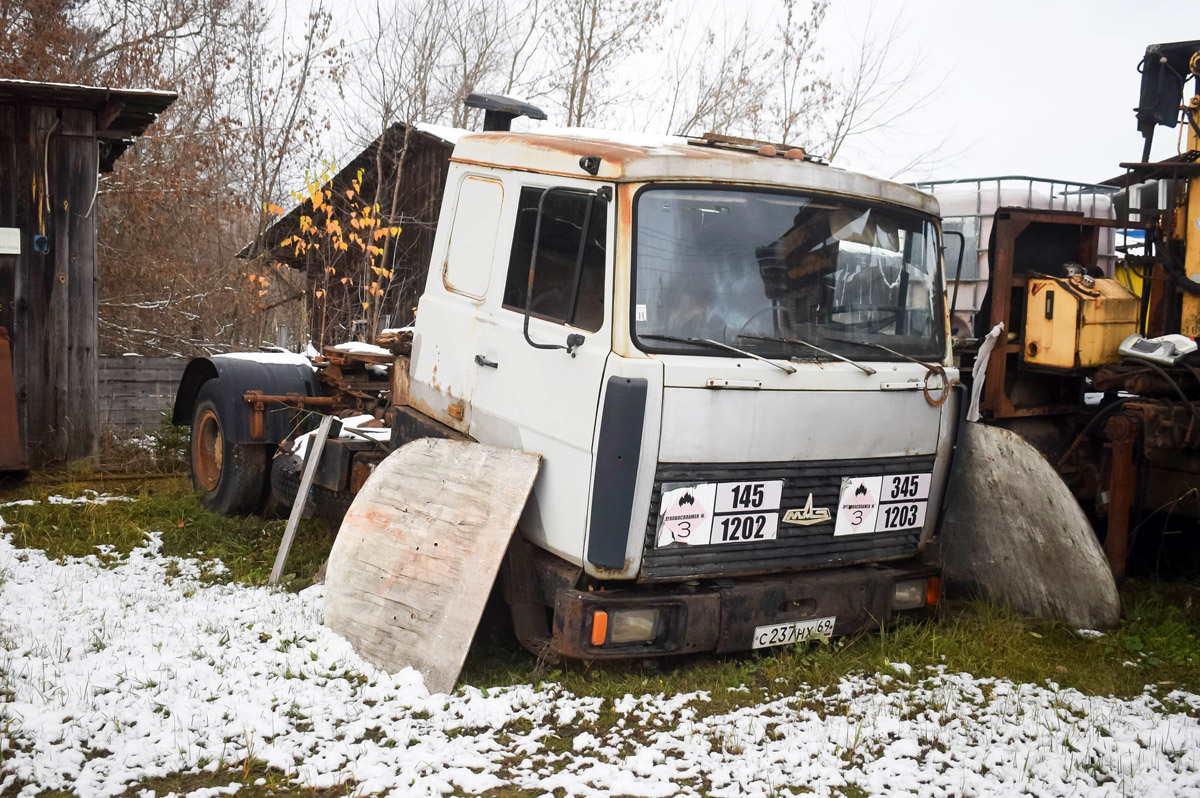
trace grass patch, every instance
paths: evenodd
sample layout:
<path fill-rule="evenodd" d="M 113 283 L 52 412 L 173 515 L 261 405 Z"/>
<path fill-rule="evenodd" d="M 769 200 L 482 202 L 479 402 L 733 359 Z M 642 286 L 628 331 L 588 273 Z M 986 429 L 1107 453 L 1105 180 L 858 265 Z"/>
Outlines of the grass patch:
<path fill-rule="evenodd" d="M 286 519 L 268 520 L 259 517 L 229 518 L 210 512 L 201 505 L 186 476 L 141 477 L 137 479 L 69 474 L 35 474 L 24 484 L 0 490 L 0 504 L 31 499 L 35 504 L 0 507 L 0 513 L 16 547 L 41 549 L 51 558 L 94 554 L 98 545 L 110 545 L 115 553 L 125 554 L 142 543 L 149 531 L 162 532 L 163 554 L 209 561 L 220 559 L 229 570 L 221 578 L 249 584 L 266 583 L 283 535 Z M 317 519 L 302 521 L 289 556 L 286 572 L 295 576 L 288 584 L 298 590 L 309 585 L 331 547 L 335 533 L 328 523 Z M 48 496 L 78 497 L 87 490 L 130 497 L 137 501 L 116 501 L 105 504 L 50 504 Z"/>
<path fill-rule="evenodd" d="M 101 469 L 116 471 L 163 474 L 187 474 L 189 469 L 189 450 L 190 428 L 185 426 L 177 426 L 171 423 L 169 410 L 159 414 L 158 423 L 140 435 L 132 436 L 125 430 L 113 427 L 101 429 L 98 459 Z"/>
<path fill-rule="evenodd" d="M 241 798 L 273 798 L 287 796 L 310 796 L 314 798 L 334 798 L 351 794 L 354 788 L 352 780 L 326 789 L 304 787 L 293 782 L 286 773 L 270 767 L 258 760 L 252 759 L 211 770 L 201 770 L 197 772 L 182 772 L 166 776 L 143 779 L 120 795 L 120 798 L 137 798 L 149 790 L 160 796 L 171 794 L 186 795 L 196 790 L 226 787 L 235 783 L 242 785 L 235 794 Z M 49 798 L 45 792 L 38 798 Z"/>

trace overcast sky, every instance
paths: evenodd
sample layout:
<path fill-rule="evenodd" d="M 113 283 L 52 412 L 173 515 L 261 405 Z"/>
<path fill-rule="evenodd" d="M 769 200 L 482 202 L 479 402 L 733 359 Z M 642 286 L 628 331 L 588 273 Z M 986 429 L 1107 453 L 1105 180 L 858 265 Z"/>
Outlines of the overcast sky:
<path fill-rule="evenodd" d="M 907 116 L 870 134 L 848 141 L 837 160 L 840 166 L 902 180 L 946 179 L 1017 174 L 1094 183 L 1121 173 L 1119 162 L 1139 160 L 1143 146 L 1132 109 L 1138 102 L 1140 76 L 1136 68 L 1148 44 L 1200 38 L 1200 0 L 832 0 L 819 39 L 830 68 L 856 60 L 868 15 L 876 31 L 886 31 L 897 20 L 901 33 L 891 41 L 890 61 L 901 75 L 912 62 L 921 64 L 909 98 L 900 97 L 895 106 L 904 107 L 911 98 L 933 94 Z M 659 89 L 669 77 L 659 66 L 664 55 L 652 49 L 632 59 L 631 90 L 616 94 L 606 117 L 594 126 L 665 133 L 663 117 L 629 99 L 629 95 Z M 667 19 L 699 34 L 713 20 L 724 20 L 727 28 L 735 29 L 748 14 L 764 26 L 773 26 L 781 15 L 781 0 L 664 0 Z M 1159 159 L 1175 154 L 1178 131 L 1159 127 L 1152 157 Z M 359 6 L 357 18 L 377 0 L 344 0 L 348 7 Z M 362 143 L 335 144 L 334 151 L 356 152 Z M 799 138 L 791 143 L 819 148 L 819 142 Z M 519 119 L 516 129 L 536 128 L 540 125 Z M 546 125 L 560 125 L 553 113 Z"/>
<path fill-rule="evenodd" d="M 950 178 L 1020 174 L 1092 182 L 1120 174 L 1119 162 L 1140 160 L 1142 144 L 1132 109 L 1137 103 L 1140 77 L 1136 68 L 1148 44 L 1200 38 L 1200 4 L 1173 0 L 1005 1 L 908 0 L 874 3 L 876 17 L 894 15 L 901 9 L 908 28 L 897 45 L 897 57 L 924 59 L 924 79 L 942 87 L 936 97 L 900 125 L 901 135 L 878 134 L 844 157 L 843 165 L 889 176 L 919 153 L 945 139 L 934 161 L 902 178 Z M 829 58 L 853 49 L 853 41 L 871 4 L 868 0 L 833 0 L 825 38 Z M 1161 127 L 1156 130 L 1153 158 L 1164 158 L 1176 153 L 1177 131 Z"/>

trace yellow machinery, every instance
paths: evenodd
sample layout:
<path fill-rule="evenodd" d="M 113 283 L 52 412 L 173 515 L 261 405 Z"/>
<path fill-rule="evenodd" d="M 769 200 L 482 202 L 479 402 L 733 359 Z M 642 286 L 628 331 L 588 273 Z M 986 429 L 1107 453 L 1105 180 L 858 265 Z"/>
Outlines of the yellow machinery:
<path fill-rule="evenodd" d="M 1176 285 L 1183 289 L 1178 318 L 1178 332 L 1191 337 L 1200 335 L 1200 186 L 1200 172 L 1197 168 L 1200 154 L 1200 94 L 1195 94 L 1185 102 L 1185 86 L 1190 79 L 1200 82 L 1200 40 L 1148 46 L 1141 68 L 1143 77 L 1139 105 L 1137 109 L 1138 126 L 1146 141 L 1141 164 L 1123 164 L 1140 179 L 1169 179 L 1172 186 L 1170 204 L 1162 216 L 1159 229 L 1150 231 L 1158 240 L 1155 253 Z M 1181 117 L 1184 123 L 1180 134 L 1181 154 L 1157 165 L 1148 162 L 1156 125 L 1176 127 Z M 1148 319 L 1148 334 L 1173 331 L 1169 329 L 1152 330 L 1152 321 Z"/>
<path fill-rule="evenodd" d="M 988 295 L 976 333 L 1004 325 L 985 365 L 979 410 L 983 419 L 1021 434 L 1047 456 L 1103 532 L 1105 552 L 1114 575 L 1121 578 L 1128 562 L 1157 569 L 1164 563 L 1200 573 L 1200 352 L 1163 360 L 1144 355 L 1124 357 L 1118 347 L 1133 332 L 1153 338 L 1174 333 L 1200 338 L 1200 90 L 1200 44 L 1199 40 L 1149 46 L 1141 65 L 1141 94 L 1136 112 L 1145 145 L 1141 161 L 1123 164 L 1128 198 L 1150 186 L 1167 201 L 1161 206 L 1128 205 L 1137 218 L 1103 219 L 1062 211 L 1001 207 L 993 219 Z M 1115 280 L 1105 277 L 1097 258 L 1100 230 L 1107 228 L 1144 229 L 1146 242 L 1140 253 L 1127 246 Z M 1178 155 L 1159 162 L 1149 161 L 1156 126 L 1177 127 L 1183 121 Z"/>
<path fill-rule="evenodd" d="M 1189 279 L 1195 281 L 1200 280 L 1200 176 L 1194 176 L 1185 181 L 1187 188 L 1177 200 L 1169 238 L 1184 241 L 1184 270 Z M 1181 333 L 1191 337 L 1200 336 L 1200 294 L 1185 291 L 1181 314 Z M 1200 95 L 1192 97 L 1184 111 L 1188 118 L 1187 132 L 1188 152 L 1200 152 Z M 1191 56 L 1189 67 L 1192 73 L 1200 78 L 1200 50 Z"/>
<path fill-rule="evenodd" d="M 1026 287 L 1026 320 L 1023 355 L 1025 363 L 1034 366 L 1065 369 L 1092 368 L 1119 360 L 1118 347 L 1127 336 L 1138 331 L 1140 301 L 1135 294 L 1115 279 L 1092 277 L 1081 273 L 1063 278 L 1034 274 L 1029 275 Z"/>

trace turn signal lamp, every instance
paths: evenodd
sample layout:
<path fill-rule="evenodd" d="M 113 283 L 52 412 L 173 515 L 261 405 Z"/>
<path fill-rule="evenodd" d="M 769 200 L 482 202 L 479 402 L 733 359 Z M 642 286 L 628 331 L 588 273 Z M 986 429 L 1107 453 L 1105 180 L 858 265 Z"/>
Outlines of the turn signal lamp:
<path fill-rule="evenodd" d="M 608 612 L 601 610 L 597 610 L 593 613 L 591 635 L 590 641 L 593 646 L 602 646 L 606 642 L 608 626 Z"/>
<path fill-rule="evenodd" d="M 937 605 L 940 595 L 941 584 L 940 583 L 940 578 L 936 576 L 931 576 L 926 581 L 926 605 L 931 607 Z"/>

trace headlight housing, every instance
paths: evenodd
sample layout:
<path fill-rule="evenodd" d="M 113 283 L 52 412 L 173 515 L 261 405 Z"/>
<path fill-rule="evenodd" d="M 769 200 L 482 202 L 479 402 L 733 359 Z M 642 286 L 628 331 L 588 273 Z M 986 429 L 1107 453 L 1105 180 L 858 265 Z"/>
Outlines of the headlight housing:
<path fill-rule="evenodd" d="M 893 611 L 899 611 L 917 609 L 927 606 L 935 606 L 938 602 L 940 591 L 940 578 L 936 576 L 924 578 L 899 581 L 895 583 L 892 605 Z"/>

